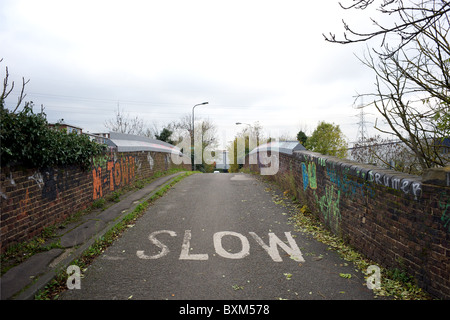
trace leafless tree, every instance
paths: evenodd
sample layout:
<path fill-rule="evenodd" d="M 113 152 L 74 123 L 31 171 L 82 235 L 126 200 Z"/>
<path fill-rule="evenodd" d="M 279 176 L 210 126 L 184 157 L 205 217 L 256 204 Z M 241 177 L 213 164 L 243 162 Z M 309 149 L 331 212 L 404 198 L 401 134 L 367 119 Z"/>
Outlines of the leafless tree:
<path fill-rule="evenodd" d="M 208 147 L 216 147 L 218 142 L 217 133 L 217 128 L 215 124 L 209 119 L 203 119 L 197 120 L 194 124 L 197 131 L 200 125 L 201 131 L 201 139 L 203 146 L 203 148 Z M 175 142 L 180 141 L 182 132 L 189 133 L 189 137 L 193 137 L 192 119 L 192 115 L 187 114 L 178 120 L 176 120 L 165 126 L 174 133 L 171 138 Z"/>
<path fill-rule="evenodd" d="M 352 0 L 353 4 L 345 5 L 339 2 L 340 6 L 346 10 L 353 9 L 360 10 L 364 10 L 378 2 L 378 11 L 393 18 L 393 24 L 388 26 L 380 23 L 374 19 L 370 18 L 372 24 L 376 26 L 377 30 L 370 32 L 364 32 L 358 31 L 351 27 L 343 20 L 344 29 L 343 38 L 338 39 L 335 34 L 330 32 L 328 35 L 323 34 L 325 40 L 335 43 L 346 44 L 360 42 L 365 42 L 373 38 L 381 37 L 381 47 L 387 45 L 387 37 L 390 35 L 395 35 L 399 41 L 398 45 L 391 53 L 401 49 L 418 36 L 425 30 L 429 29 L 437 20 L 448 20 L 448 14 L 450 10 L 450 3 L 442 0 L 418 0 L 414 1 L 392 0 L 382 0 L 378 1 L 372 0 Z"/>
<path fill-rule="evenodd" d="M 418 159 L 404 143 L 398 140 L 391 140 L 377 135 L 357 142 L 349 151 L 352 159 L 361 163 L 372 164 L 385 168 L 412 174 L 420 174 L 422 169 L 418 162 Z"/>
<path fill-rule="evenodd" d="M 350 27 L 344 22 L 344 39 L 338 40 L 334 34 L 324 37 L 327 41 L 346 44 L 364 41 L 377 37 L 382 39 L 380 48 L 371 50 L 360 60 L 375 73 L 375 92 L 361 95 L 370 97 L 370 104 L 374 105 L 384 120 L 390 127 L 389 131 L 375 125 L 379 131 L 391 134 L 403 142 L 416 156 L 422 169 L 446 165 L 450 161 L 449 154 L 445 152 L 444 140 L 450 136 L 450 118 L 449 114 L 450 100 L 450 46 L 448 40 L 450 28 L 450 5 L 448 1 L 428 0 L 416 1 L 382 0 L 379 8 L 379 12 L 393 17 L 391 26 L 384 26 L 371 18 L 378 30 L 369 33 L 359 32 Z M 364 9 L 373 4 L 375 0 L 358 0 L 349 6 L 340 5 L 345 9 Z"/>
<path fill-rule="evenodd" d="M 14 80 L 11 84 L 11 86 L 9 89 L 9 82 L 8 84 L 9 79 L 9 75 L 8 68 L 6 65 L 5 70 L 5 76 L 3 82 L 3 88 L 2 92 L 0 96 L 0 106 L 3 107 L 6 99 L 13 90 L 15 85 Z M 25 81 L 25 78 L 22 77 L 22 86 L 20 94 L 19 94 L 17 103 L 13 111 L 11 112 L 15 113 L 23 101 L 26 96 L 26 94 L 24 94 L 24 90 L 26 85 L 30 80 Z M 4 60 L 2 59 L 4 58 L 0 59 L 0 63 Z"/>
<path fill-rule="evenodd" d="M 130 118 L 130 115 L 122 110 L 117 105 L 117 109 L 115 112 L 115 117 L 111 119 L 105 121 L 105 127 L 110 130 L 114 132 L 129 134 L 139 135 L 144 136 L 151 136 L 151 130 L 147 129 L 145 125 L 144 120 L 138 117 Z"/>

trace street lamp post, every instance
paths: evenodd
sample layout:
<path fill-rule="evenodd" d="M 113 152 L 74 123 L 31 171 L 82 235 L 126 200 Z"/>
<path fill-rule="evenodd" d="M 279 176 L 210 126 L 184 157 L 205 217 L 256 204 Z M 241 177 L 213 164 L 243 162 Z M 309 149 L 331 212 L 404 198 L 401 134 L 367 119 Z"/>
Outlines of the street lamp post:
<path fill-rule="evenodd" d="M 195 149 L 194 144 L 195 141 L 194 136 L 195 132 L 194 121 L 194 111 L 195 107 L 201 105 L 205 105 L 209 103 L 207 102 L 202 102 L 204 103 L 197 104 L 193 106 L 192 111 L 192 139 L 191 137 L 192 142 L 191 146 L 192 152 L 191 163 L 192 161 L 192 171 L 194 171 L 194 163 L 195 159 L 194 152 Z"/>
<path fill-rule="evenodd" d="M 251 124 L 246 123 L 236 122 L 236 125 L 243 125 L 241 124 L 246 125 L 250 128 L 250 135 L 251 133 L 252 128 Z"/>

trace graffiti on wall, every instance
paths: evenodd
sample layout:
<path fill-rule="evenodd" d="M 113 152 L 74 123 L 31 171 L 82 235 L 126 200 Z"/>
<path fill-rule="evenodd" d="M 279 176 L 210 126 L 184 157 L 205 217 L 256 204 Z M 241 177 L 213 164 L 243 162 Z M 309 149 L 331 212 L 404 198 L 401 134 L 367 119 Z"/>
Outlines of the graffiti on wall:
<path fill-rule="evenodd" d="M 305 192 L 308 188 L 312 189 L 316 202 L 325 222 L 336 232 L 339 228 L 339 223 L 341 218 L 340 211 L 340 201 L 341 193 L 344 183 L 338 182 L 337 174 L 331 182 L 336 182 L 337 186 L 333 185 L 329 186 L 325 184 L 324 195 L 320 196 L 317 194 L 318 184 L 316 163 L 313 161 L 306 161 L 301 163 L 303 189 Z M 325 161 L 318 161 L 319 165 L 325 166 Z M 346 178 L 346 183 L 349 183 Z"/>
<path fill-rule="evenodd" d="M 132 182 L 135 176 L 136 166 L 136 159 L 132 156 L 124 156 L 117 160 L 111 159 L 104 161 L 96 162 L 103 164 L 92 169 L 93 187 L 93 200 L 100 199 L 103 195 L 103 189 L 107 188 L 112 191 L 119 187 L 124 186 Z"/>
<path fill-rule="evenodd" d="M 302 170 L 302 175 L 303 189 L 305 192 L 309 185 L 309 178 L 306 165 L 303 161 L 301 164 Z"/>
<path fill-rule="evenodd" d="M 301 163 L 301 174 L 302 180 L 300 188 L 304 191 L 310 189 L 317 205 L 318 212 L 322 215 L 325 222 L 336 232 L 339 228 L 339 224 L 341 219 L 340 206 L 340 199 L 342 195 L 353 200 L 360 199 L 367 201 L 375 198 L 378 185 L 391 189 L 397 190 L 401 193 L 418 201 L 422 198 L 422 184 L 420 178 L 410 175 L 373 168 L 361 166 L 355 164 L 310 156 L 306 155 Z M 439 196 L 437 204 L 441 221 L 446 231 L 450 232 L 450 195 L 443 193 Z M 319 167 L 319 177 L 318 179 L 316 166 Z M 447 177 L 450 182 L 450 174 Z"/>
<path fill-rule="evenodd" d="M 422 186 L 421 182 L 411 179 L 393 175 L 389 174 L 384 174 L 379 172 L 370 171 L 368 174 L 368 181 L 394 189 L 401 190 L 404 194 L 409 195 L 407 194 L 413 195 L 415 200 L 421 197 L 422 193 Z"/>
<path fill-rule="evenodd" d="M 341 219 L 340 211 L 339 206 L 341 191 L 337 189 L 336 191 L 333 185 L 331 186 L 325 186 L 325 195 L 319 198 L 314 192 L 314 194 L 319 207 L 320 211 L 324 218 L 325 222 L 329 224 L 332 229 L 336 232 L 339 228 L 339 223 Z"/>
<path fill-rule="evenodd" d="M 444 228 L 447 228 L 447 231 L 450 232 L 450 209 L 449 211 L 450 205 L 450 197 L 445 193 L 447 192 L 441 192 L 440 197 L 439 195 L 438 205 L 439 207 L 442 211 L 441 220 L 444 226 Z"/>
<path fill-rule="evenodd" d="M 338 172 L 334 167 L 328 166 L 326 169 L 327 175 L 331 182 L 335 184 L 339 190 L 343 192 L 347 196 L 354 198 L 354 196 L 363 198 L 368 197 L 374 198 L 374 191 L 370 184 L 364 182 L 352 180 L 348 178 L 348 173 L 349 169 L 345 168 L 342 173 Z"/>
<path fill-rule="evenodd" d="M 304 192 L 308 187 L 308 186 L 312 189 L 317 189 L 316 163 L 312 162 L 307 163 L 303 162 L 301 163 L 302 171 L 303 186 Z"/>
<path fill-rule="evenodd" d="M 326 170 L 327 177 L 344 195 L 352 197 L 367 197 L 374 198 L 374 184 L 376 184 L 401 191 L 406 195 L 412 195 L 416 201 L 422 196 L 422 186 L 421 182 L 413 177 L 410 177 L 371 170 L 365 170 L 356 166 L 348 167 L 342 166 L 335 162 L 327 162 L 325 159 L 319 158 L 301 163 L 303 184 L 303 189 L 305 192 L 309 186 L 312 189 L 317 189 L 316 162 Z M 356 179 L 349 178 L 354 176 Z"/>
<path fill-rule="evenodd" d="M 348 166 L 333 162 L 329 162 L 320 158 L 311 158 L 301 163 L 302 182 L 303 192 L 310 188 L 312 190 L 318 209 L 325 221 L 336 232 L 339 228 L 339 224 L 341 219 L 340 210 L 340 199 L 343 194 L 347 198 L 356 199 L 373 199 L 375 196 L 375 185 L 381 185 L 385 187 L 401 191 L 405 195 L 412 196 L 417 202 L 422 196 L 422 185 L 421 181 L 413 176 L 399 174 L 362 168 L 355 166 Z M 439 211 L 441 221 L 446 231 L 450 232 L 450 196 L 443 192 L 438 197 L 437 204 Z M 324 172 L 326 180 L 317 180 L 316 163 Z"/>
<path fill-rule="evenodd" d="M 132 156 L 123 156 L 118 159 L 115 154 L 111 154 L 94 158 L 92 162 L 93 164 L 92 174 L 93 182 L 93 200 L 97 199 L 103 196 L 103 189 L 107 187 L 110 191 L 114 191 L 117 187 L 127 185 L 134 179 L 136 170 L 136 159 Z M 73 177 L 74 170 L 79 170 L 75 167 L 69 168 L 48 168 L 35 171 L 32 175 L 28 176 L 28 180 L 34 181 L 40 190 L 42 199 L 50 201 L 58 200 L 61 194 L 65 191 L 80 186 L 80 180 Z M 25 208 L 28 203 L 28 194 L 26 191 L 25 198 L 20 201 L 21 212 L 24 213 Z M 16 185 L 11 175 L 9 181 L 11 185 Z M 0 196 L 6 200 L 8 197 L 3 191 Z"/>
<path fill-rule="evenodd" d="M 40 172 L 41 176 L 35 174 L 28 179 L 34 179 L 39 186 L 40 186 L 42 194 L 42 198 L 52 201 L 56 200 L 61 193 L 69 189 L 79 186 L 80 181 L 77 179 L 72 179 L 72 174 L 73 170 L 71 168 L 63 169 L 48 168 Z"/>
<path fill-rule="evenodd" d="M 27 180 L 34 181 L 40 191 L 41 199 L 49 201 L 58 201 L 63 192 L 69 189 L 79 186 L 79 180 L 73 178 L 73 168 L 69 167 L 64 169 L 48 168 L 42 169 L 34 172 L 32 175 L 28 176 Z M 33 189 L 32 185 L 28 184 L 27 183 L 24 194 L 22 199 L 18 200 L 18 204 L 19 212 L 17 217 L 20 219 L 27 217 L 31 208 L 30 206 L 34 200 L 33 195 L 37 193 Z M 9 182 L 12 187 L 17 187 L 11 172 L 10 177 L 4 180 Z M 8 196 L 2 193 L 1 195 L 4 200 L 8 200 Z"/>

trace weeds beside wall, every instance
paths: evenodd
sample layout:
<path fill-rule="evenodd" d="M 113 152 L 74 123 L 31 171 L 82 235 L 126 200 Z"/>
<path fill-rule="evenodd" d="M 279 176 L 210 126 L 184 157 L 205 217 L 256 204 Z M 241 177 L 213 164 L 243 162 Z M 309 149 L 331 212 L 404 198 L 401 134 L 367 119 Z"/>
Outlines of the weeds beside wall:
<path fill-rule="evenodd" d="M 0 175 L 1 225 L 0 251 L 4 252 L 10 246 L 30 239 L 41 233 L 44 228 L 60 222 L 79 211 L 85 209 L 95 201 L 139 180 L 151 177 L 157 172 L 167 171 L 178 166 L 190 171 L 190 165 L 182 167 L 172 163 L 170 154 L 157 152 L 128 152 L 124 153 L 106 153 L 92 159 L 91 168 L 84 170 L 77 166 L 53 167 L 42 169 L 34 169 L 15 167 L 2 167 Z"/>
<path fill-rule="evenodd" d="M 299 151 L 291 155 L 279 153 L 279 172 L 270 178 L 276 180 L 285 190 L 289 190 L 301 203 L 306 205 L 322 222 L 326 227 L 369 258 L 387 268 L 397 268 L 405 271 L 415 278 L 419 286 L 434 296 L 443 299 L 450 299 L 450 189 L 449 185 L 450 173 L 446 168 L 437 169 L 425 178 L 400 173 L 333 157 L 307 151 Z M 246 166 L 252 171 L 260 172 L 260 165 L 248 165 L 248 158 Z"/>

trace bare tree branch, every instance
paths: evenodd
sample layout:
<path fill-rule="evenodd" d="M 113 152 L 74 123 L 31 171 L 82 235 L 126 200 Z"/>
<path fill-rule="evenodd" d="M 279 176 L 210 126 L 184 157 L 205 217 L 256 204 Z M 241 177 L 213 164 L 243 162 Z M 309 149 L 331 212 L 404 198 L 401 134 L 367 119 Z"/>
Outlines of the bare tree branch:
<path fill-rule="evenodd" d="M 374 32 L 363 32 L 353 29 L 344 21 L 344 37 L 338 40 L 334 34 L 324 38 L 330 42 L 346 44 L 366 41 L 378 37 L 382 39 L 380 48 L 368 50 L 368 54 L 361 60 L 375 74 L 375 89 L 373 93 L 364 94 L 359 96 L 370 97 L 374 106 L 390 129 L 381 129 L 377 123 L 375 127 L 381 132 L 393 135 L 413 152 L 422 169 L 447 165 L 450 161 L 450 155 L 443 150 L 443 141 L 450 137 L 450 47 L 448 37 L 450 30 L 450 2 L 442 0 L 380 0 L 378 11 L 383 14 L 394 18 L 394 23 L 388 26 L 381 23 L 374 19 L 369 19 L 376 28 Z M 376 0 L 354 0 L 351 5 L 341 7 L 345 9 L 363 10 L 374 4 Z"/>
<path fill-rule="evenodd" d="M 125 114 L 123 110 L 122 111 L 118 105 L 115 115 L 115 118 L 110 119 L 105 121 L 105 127 L 113 132 L 117 132 L 121 133 L 138 135 L 145 136 L 151 132 L 145 129 L 145 125 L 143 120 L 137 116 L 131 119 L 129 113 Z"/>
<path fill-rule="evenodd" d="M 13 91 L 15 83 L 13 81 L 10 88 L 8 88 L 9 84 L 8 85 L 9 75 L 8 67 L 6 65 L 5 70 L 5 76 L 3 80 L 3 86 L 2 93 L 0 96 L 0 106 L 3 107 L 6 99 L 11 93 Z M 25 80 L 22 76 L 22 87 L 20 95 L 18 97 L 18 101 L 14 110 L 13 109 L 13 113 L 15 113 L 23 101 L 26 96 L 26 94 L 24 94 L 24 90 L 26 85 L 30 80 L 25 81 Z M 0 59 L 0 64 L 3 60 L 4 59 Z"/>
<path fill-rule="evenodd" d="M 25 81 L 25 80 L 22 76 L 22 87 L 20 95 L 19 95 L 17 104 L 13 112 L 14 114 L 19 107 L 26 96 L 26 94 L 24 94 L 24 90 L 26 85 L 30 80 Z"/>
<path fill-rule="evenodd" d="M 337 39 L 335 34 L 331 33 L 328 36 L 323 34 L 326 41 L 334 43 L 345 44 L 364 42 L 377 37 L 382 36 L 381 47 L 385 46 L 387 36 L 391 34 L 397 35 L 400 40 L 398 47 L 392 50 L 394 52 L 402 48 L 422 32 L 430 27 L 436 20 L 449 18 L 447 16 L 450 11 L 450 3 L 446 1 L 428 0 L 421 1 L 420 3 L 405 7 L 402 0 L 384 0 L 379 6 L 379 12 L 392 16 L 396 16 L 399 22 L 391 26 L 384 26 L 373 19 L 370 19 L 373 24 L 378 27 L 378 30 L 371 32 L 360 32 L 351 27 L 343 20 L 344 31 L 342 39 Z M 346 10 L 354 9 L 359 10 L 365 10 L 375 2 L 374 0 L 356 0 L 352 5 L 346 6 L 339 3 L 342 8 Z M 391 8 L 389 7 L 397 3 L 397 7 Z"/>

